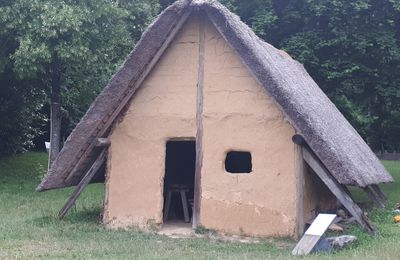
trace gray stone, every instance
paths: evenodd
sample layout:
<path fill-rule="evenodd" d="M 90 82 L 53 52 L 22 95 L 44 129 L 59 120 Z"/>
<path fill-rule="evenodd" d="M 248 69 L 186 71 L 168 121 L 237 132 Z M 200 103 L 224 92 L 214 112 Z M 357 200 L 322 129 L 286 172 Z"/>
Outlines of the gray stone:
<path fill-rule="evenodd" d="M 343 236 L 332 237 L 328 237 L 326 240 L 336 249 L 340 249 L 353 242 L 357 240 L 357 237 L 350 235 L 341 235 Z"/>

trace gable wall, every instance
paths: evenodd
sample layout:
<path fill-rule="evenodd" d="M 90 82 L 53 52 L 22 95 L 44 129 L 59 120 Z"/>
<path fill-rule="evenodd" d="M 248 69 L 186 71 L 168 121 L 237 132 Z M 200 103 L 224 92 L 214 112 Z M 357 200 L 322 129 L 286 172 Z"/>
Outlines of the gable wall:
<path fill-rule="evenodd" d="M 201 174 L 200 215 L 200 224 L 208 228 L 230 233 L 244 233 L 254 235 L 268 235 L 289 236 L 294 234 L 296 205 L 295 164 L 295 148 L 291 140 L 294 131 L 274 102 L 243 65 L 235 53 L 211 24 L 207 22 L 205 26 L 204 111 L 202 117 L 204 130 L 202 146 L 203 152 L 203 165 Z M 112 132 L 109 155 L 104 222 L 113 227 L 139 226 L 146 227 L 162 223 L 163 193 L 163 182 L 165 162 L 165 144 L 168 139 L 179 137 L 196 137 L 196 98 L 199 64 L 199 21 L 194 17 L 187 23 L 140 88 L 136 94 L 126 114 Z M 224 165 L 225 155 L 230 150 L 246 150 L 252 153 L 253 173 L 235 175 L 225 172 Z"/>
<path fill-rule="evenodd" d="M 201 183 L 202 194 L 201 198 L 200 223 L 207 228 L 221 230 L 228 233 L 259 235 L 289 236 L 294 234 L 296 214 L 295 147 L 290 138 L 295 134 L 293 129 L 277 106 L 265 91 L 243 65 L 236 54 L 217 31 L 211 23 L 207 23 L 205 30 L 205 50 L 203 136 L 203 163 Z M 252 174 L 232 174 L 225 171 L 224 164 L 226 153 L 231 150 L 251 151 L 252 156 L 253 170 Z"/>
<path fill-rule="evenodd" d="M 198 68 L 199 32 L 197 18 L 188 21 L 163 55 L 158 63 L 135 95 L 133 101 L 123 119 L 115 128 L 111 136 L 111 145 L 109 151 L 108 173 L 106 185 L 106 197 L 104 222 L 113 227 L 134 225 L 144 227 L 162 223 L 163 193 L 163 184 L 165 160 L 165 150 L 167 139 L 179 137 L 184 138 L 196 136 L 196 87 L 198 75 Z"/>

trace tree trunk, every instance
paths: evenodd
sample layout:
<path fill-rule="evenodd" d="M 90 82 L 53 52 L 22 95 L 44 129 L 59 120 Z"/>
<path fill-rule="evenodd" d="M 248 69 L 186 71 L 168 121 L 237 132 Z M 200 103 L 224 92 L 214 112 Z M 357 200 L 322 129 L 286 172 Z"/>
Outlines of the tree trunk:
<path fill-rule="evenodd" d="M 51 84 L 50 107 L 50 145 L 48 166 L 49 170 L 53 163 L 59 153 L 60 149 L 61 141 L 61 121 L 62 117 L 61 110 L 61 77 L 59 61 L 56 57 L 52 67 L 53 70 L 52 75 L 53 73 Z"/>

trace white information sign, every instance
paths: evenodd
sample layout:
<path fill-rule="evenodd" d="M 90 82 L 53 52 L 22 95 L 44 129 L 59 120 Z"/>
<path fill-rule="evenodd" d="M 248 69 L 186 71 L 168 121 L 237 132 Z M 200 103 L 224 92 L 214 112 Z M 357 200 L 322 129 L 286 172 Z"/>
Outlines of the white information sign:
<path fill-rule="evenodd" d="M 327 229 L 331 224 L 335 218 L 336 216 L 336 214 L 319 214 L 305 233 L 307 235 L 311 235 L 322 236 Z"/>

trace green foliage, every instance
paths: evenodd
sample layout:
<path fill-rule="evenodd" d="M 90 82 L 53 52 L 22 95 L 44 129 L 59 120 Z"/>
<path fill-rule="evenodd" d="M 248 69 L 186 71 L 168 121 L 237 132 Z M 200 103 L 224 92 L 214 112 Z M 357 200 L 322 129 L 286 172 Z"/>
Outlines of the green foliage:
<path fill-rule="evenodd" d="M 4 2 L 0 2 L 0 118 L 1 122 L 0 127 L 0 156 L 11 153 L 20 152 L 32 147 L 32 141 L 33 137 L 41 133 L 40 129 L 44 123 L 45 119 L 40 112 L 42 105 L 42 101 L 45 97 L 44 93 L 41 89 L 28 87 L 37 84 L 34 80 L 23 80 L 16 77 L 13 71 L 13 63 L 10 58 L 11 54 L 14 52 L 18 45 L 13 29 L 9 24 L 5 22 L 7 18 L 3 13 L 6 4 L 10 4 L 12 1 Z"/>
<path fill-rule="evenodd" d="M 130 49 L 133 43 L 124 20 L 128 18 L 129 13 L 111 2 L 94 0 L 88 1 L 34 1 L 20 0 L 14 2 L 13 6 L 4 9 L 4 16 L 9 17 L 7 24 L 13 27 L 16 32 L 19 45 L 11 57 L 14 62 L 14 70 L 17 76 L 24 79 L 40 79 L 42 88 L 48 93 L 50 88 L 50 82 L 54 74 L 61 73 L 62 86 L 64 90 L 64 108 L 68 113 L 69 118 L 75 124 L 85 110 Z"/>
<path fill-rule="evenodd" d="M 0 74 L 0 118 L 2 121 L 0 128 L 0 156 L 7 154 L 26 151 L 25 150 L 33 147 L 32 139 L 41 133 L 41 128 L 45 120 L 44 116 L 40 113 L 41 105 L 40 100 L 46 97 L 41 90 L 23 88 L 26 83 L 17 80 L 15 81 L 7 77 L 9 72 L 7 70 Z"/>
<path fill-rule="evenodd" d="M 2 16 L 7 18 L 6 23 L 16 31 L 19 45 L 12 57 L 17 75 L 23 78 L 31 78 L 39 76 L 43 76 L 48 79 L 52 69 L 53 61 L 57 59 L 61 62 L 65 87 L 73 87 L 77 79 L 81 79 L 82 75 L 97 72 L 96 65 L 111 64 L 115 67 L 120 60 L 121 52 L 125 54 L 132 44 L 125 24 L 121 20 L 128 15 L 126 11 L 119 8 L 114 4 L 109 4 L 105 1 L 58 1 L 48 0 L 44 1 L 16 0 L 12 6 L 3 8 Z"/>
<path fill-rule="evenodd" d="M 205 228 L 204 226 L 200 225 L 196 227 L 195 232 L 197 234 L 201 234 L 205 235 L 203 234 L 207 234 L 211 231 L 210 230 Z"/>
<path fill-rule="evenodd" d="M 164 9 L 176 1 L 174 0 L 159 0 L 159 2 L 162 10 L 163 9 Z"/>
<path fill-rule="evenodd" d="M 135 41 L 139 40 L 143 31 L 145 30 L 147 26 L 152 20 L 160 11 L 160 0 L 120 0 L 118 2 L 119 7 L 127 11 L 128 15 L 126 21 L 128 25 L 128 29 L 132 36 Z"/>
<path fill-rule="evenodd" d="M 43 118 L 39 113 L 40 108 L 48 103 L 52 81 L 59 76 L 62 89 L 63 103 L 63 114 L 64 136 L 68 134 L 83 115 L 93 100 L 116 70 L 139 37 L 142 31 L 159 9 L 158 1 L 125 1 L 91 0 L 9 0 L 0 2 L 0 46 L 6 46 L 0 50 L 0 72 L 5 73 L 2 77 L 2 88 L 0 100 L 10 98 L 10 102 L 1 102 L 0 119 L 5 123 L 0 126 L 0 145 L 24 147 L 39 133 L 36 129 L 31 129 L 36 119 L 44 123 Z M 16 151 L 11 149 L 3 149 L 2 153 L 8 153 Z"/>
<path fill-rule="evenodd" d="M 233 0 L 221 0 L 222 3 L 233 11 L 239 13 L 243 21 L 250 25 L 257 34 L 263 38 L 268 37 L 265 28 L 269 28 L 273 26 L 276 21 L 278 17 L 274 12 L 273 1 L 271 0 L 253 0 L 249 1 Z"/>

